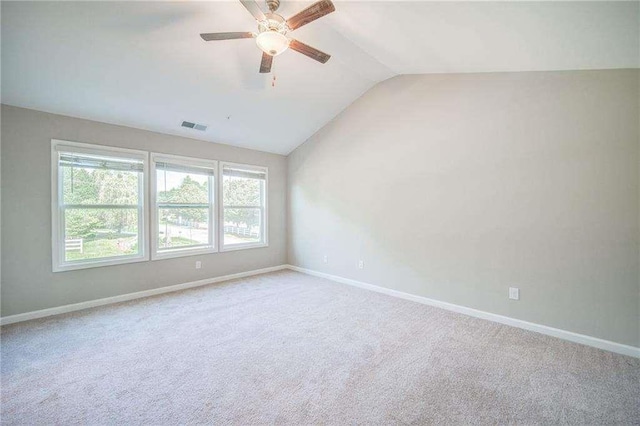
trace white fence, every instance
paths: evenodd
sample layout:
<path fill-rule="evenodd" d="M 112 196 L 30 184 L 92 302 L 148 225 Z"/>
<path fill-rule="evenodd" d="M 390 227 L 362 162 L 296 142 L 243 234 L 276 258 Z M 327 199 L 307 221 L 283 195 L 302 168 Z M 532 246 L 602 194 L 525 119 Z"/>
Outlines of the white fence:
<path fill-rule="evenodd" d="M 252 231 L 248 228 L 242 228 L 234 226 L 224 226 L 224 233 L 232 234 L 240 236 L 249 237 L 254 237 L 259 238 L 259 232 L 257 231 Z"/>
<path fill-rule="evenodd" d="M 83 239 L 81 238 L 79 239 L 69 239 L 65 240 L 65 251 L 78 251 L 83 254 Z"/>

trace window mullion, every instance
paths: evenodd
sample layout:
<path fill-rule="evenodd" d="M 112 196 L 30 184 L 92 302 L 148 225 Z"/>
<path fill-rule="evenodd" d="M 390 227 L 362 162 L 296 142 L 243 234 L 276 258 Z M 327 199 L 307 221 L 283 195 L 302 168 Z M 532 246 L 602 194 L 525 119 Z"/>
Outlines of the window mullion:
<path fill-rule="evenodd" d="M 61 204 L 61 207 L 65 209 L 138 209 L 143 205 L 140 203 L 135 205 L 131 204 L 130 205 L 118 204 L 114 205 L 106 204 Z"/>
<path fill-rule="evenodd" d="M 142 252 L 143 256 L 148 255 L 147 251 L 149 246 L 146 245 L 147 237 L 145 227 L 144 208 L 145 204 L 145 191 L 144 191 L 147 177 L 145 175 L 145 169 L 147 170 L 146 174 L 148 175 L 148 167 L 143 167 L 143 172 L 138 174 L 138 204 L 137 208 L 138 214 L 138 249 Z"/>
<path fill-rule="evenodd" d="M 267 231 L 266 228 L 266 220 L 265 222 L 266 213 L 264 210 L 264 206 L 266 202 L 266 196 L 265 192 L 266 180 L 260 183 L 260 225 L 261 233 L 260 238 L 262 243 L 266 241 L 265 236 Z"/>
<path fill-rule="evenodd" d="M 215 223 L 215 214 L 214 207 L 215 209 L 214 198 L 214 177 L 211 175 L 209 175 L 208 180 L 208 186 L 209 208 L 209 224 L 208 231 L 209 241 L 212 247 L 217 248 L 217 242 L 215 238 L 214 230 L 217 226 L 217 223 Z"/>
<path fill-rule="evenodd" d="M 66 213 L 63 204 L 63 187 L 64 189 L 63 182 L 64 178 L 62 174 L 62 169 L 58 166 L 59 160 L 59 154 L 58 152 L 56 163 L 58 179 L 57 192 L 58 214 L 58 225 L 57 223 L 58 230 L 57 234 L 58 242 L 58 259 L 56 259 L 57 265 L 60 265 L 64 263 L 66 256 L 66 233 L 65 224 L 66 220 L 65 215 Z"/>
<path fill-rule="evenodd" d="M 167 209 L 180 209 L 201 208 L 199 209 L 205 208 L 209 208 L 211 204 L 207 204 L 199 203 L 200 204 L 190 203 L 181 204 L 173 203 L 159 203 L 157 204 L 158 208 Z"/>

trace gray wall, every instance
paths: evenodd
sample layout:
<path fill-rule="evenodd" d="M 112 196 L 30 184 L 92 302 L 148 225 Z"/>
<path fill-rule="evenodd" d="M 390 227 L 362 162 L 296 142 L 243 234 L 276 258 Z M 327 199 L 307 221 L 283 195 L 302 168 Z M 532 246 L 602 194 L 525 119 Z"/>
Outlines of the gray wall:
<path fill-rule="evenodd" d="M 286 158 L 283 156 L 150 132 L 2 105 L 2 148 L 1 180 L 2 184 L 2 242 L 1 315 L 5 316 L 213 277 L 284 264 L 286 259 Z M 50 142 L 53 138 L 173 154 L 259 165 L 269 166 L 269 247 L 245 250 L 56 273 L 52 273 L 51 246 L 51 189 Z M 202 260 L 202 269 L 195 270 L 195 260 Z"/>
<path fill-rule="evenodd" d="M 289 211 L 289 263 L 426 297 L 640 347 L 639 324 L 640 279 L 639 274 L 639 70 L 399 76 L 374 87 L 288 157 Z M 508 301 L 508 286 L 521 288 L 521 301 Z M 359 258 L 366 262 L 363 270 L 356 269 Z M 321 262 L 326 253 L 330 263 Z"/>

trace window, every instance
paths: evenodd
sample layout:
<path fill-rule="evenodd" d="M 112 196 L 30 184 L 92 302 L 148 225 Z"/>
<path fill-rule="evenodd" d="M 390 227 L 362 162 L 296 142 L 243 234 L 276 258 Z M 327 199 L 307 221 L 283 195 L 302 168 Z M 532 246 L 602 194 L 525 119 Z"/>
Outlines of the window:
<path fill-rule="evenodd" d="M 52 144 L 52 187 L 53 271 L 60 271 L 146 260 L 148 251 L 145 246 L 145 182 L 144 177 L 147 164 L 147 154 L 139 151 L 97 146 L 54 140 Z"/>
<path fill-rule="evenodd" d="M 215 181 L 217 162 L 159 154 L 152 154 L 152 203 L 154 207 L 152 213 L 153 259 L 209 253 L 216 251 L 215 225 L 216 221 L 215 194 Z"/>
<path fill-rule="evenodd" d="M 151 171 L 147 152 L 120 148 L 52 140 L 52 260 L 54 272 L 142 261 L 193 255 L 225 251 L 268 246 L 267 201 L 268 169 L 263 167 L 220 162 L 220 178 L 218 182 L 218 161 L 206 160 L 162 154 L 151 154 Z M 146 200 L 150 200 L 151 209 L 147 209 Z"/>
<path fill-rule="evenodd" d="M 267 246 L 267 176 L 268 172 L 267 168 L 229 163 L 221 163 L 222 175 L 222 190 L 223 194 L 221 234 L 223 239 L 222 250 L 228 250 Z"/>

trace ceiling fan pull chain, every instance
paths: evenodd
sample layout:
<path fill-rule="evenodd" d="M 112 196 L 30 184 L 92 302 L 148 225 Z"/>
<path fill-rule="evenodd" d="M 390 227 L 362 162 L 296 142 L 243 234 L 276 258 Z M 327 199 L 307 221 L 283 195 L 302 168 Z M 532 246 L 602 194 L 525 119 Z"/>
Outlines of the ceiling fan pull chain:
<path fill-rule="evenodd" d="M 272 87 L 275 87 L 276 79 L 275 73 L 272 78 Z"/>

